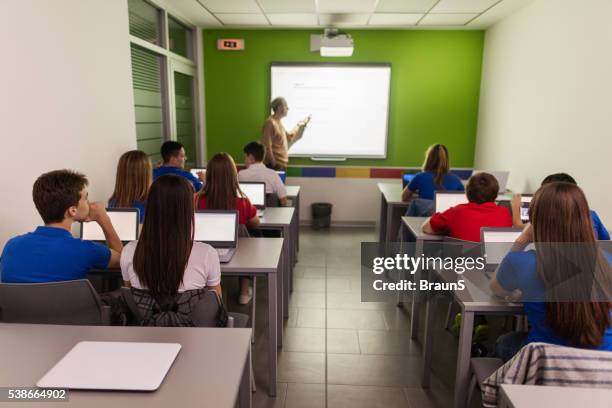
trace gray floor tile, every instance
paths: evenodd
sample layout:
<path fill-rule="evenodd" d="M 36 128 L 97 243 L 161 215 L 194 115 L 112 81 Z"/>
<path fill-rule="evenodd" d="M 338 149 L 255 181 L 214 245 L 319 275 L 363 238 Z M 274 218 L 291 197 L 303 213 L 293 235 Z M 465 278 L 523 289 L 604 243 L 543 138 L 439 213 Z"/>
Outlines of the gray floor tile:
<path fill-rule="evenodd" d="M 343 353 L 352 354 L 360 354 L 360 349 L 357 331 L 349 329 L 331 329 L 327 328 L 327 352 L 330 353 L 345 354 Z"/>
<path fill-rule="evenodd" d="M 383 355 L 421 355 L 422 351 L 421 345 L 411 340 L 409 334 L 408 330 L 379 331 L 375 330 L 359 330 L 358 332 L 360 349 L 362 354 Z"/>
<path fill-rule="evenodd" d="M 325 309 L 300 308 L 298 312 L 297 323 L 296 327 L 311 328 L 318 328 L 325 329 Z"/>
<path fill-rule="evenodd" d="M 310 384 L 292 383 L 288 385 L 285 408 L 325 408 L 325 384 Z"/>
<path fill-rule="evenodd" d="M 326 273 L 326 267 L 322 266 L 316 267 L 318 266 L 304 266 L 301 262 L 297 262 L 299 263 L 295 266 L 294 273 L 294 278 L 303 278 L 307 279 L 314 278 L 318 278 L 320 279 L 325 277 Z"/>
<path fill-rule="evenodd" d="M 289 328 L 285 330 L 285 336 L 284 340 L 283 351 L 306 352 L 312 352 L 325 353 L 325 329 L 319 328 Z"/>
<path fill-rule="evenodd" d="M 327 328 L 350 329 L 361 329 L 382 330 L 386 330 L 387 326 L 382 312 L 378 311 L 362 310 L 341 310 L 329 309 L 327 312 Z"/>
<path fill-rule="evenodd" d="M 421 366 L 421 359 L 416 357 L 370 355 L 328 354 L 328 384 L 363 385 L 399 387 L 418 384 Z"/>
<path fill-rule="evenodd" d="M 310 383 L 323 384 L 325 381 L 325 353 L 284 352 L 279 353 L 278 364 L 278 379 L 280 382 L 299 383 Z"/>
<path fill-rule="evenodd" d="M 290 299 L 289 304 L 291 308 L 314 308 L 325 309 L 325 293 L 308 292 L 304 292 L 294 291 L 291 295 Z"/>
<path fill-rule="evenodd" d="M 408 404 L 402 389 L 398 387 L 349 386 L 345 385 L 330 385 L 328 387 L 328 394 L 327 399 L 329 407 L 338 408 L 406 408 Z"/>

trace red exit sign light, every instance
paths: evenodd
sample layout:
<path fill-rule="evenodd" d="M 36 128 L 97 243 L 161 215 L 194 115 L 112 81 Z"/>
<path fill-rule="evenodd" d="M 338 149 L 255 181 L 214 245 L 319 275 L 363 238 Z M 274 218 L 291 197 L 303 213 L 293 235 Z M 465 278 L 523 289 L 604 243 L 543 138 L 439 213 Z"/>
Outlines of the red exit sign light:
<path fill-rule="evenodd" d="M 217 42 L 217 46 L 218 50 L 232 50 L 230 51 L 244 50 L 244 39 L 218 39 Z"/>

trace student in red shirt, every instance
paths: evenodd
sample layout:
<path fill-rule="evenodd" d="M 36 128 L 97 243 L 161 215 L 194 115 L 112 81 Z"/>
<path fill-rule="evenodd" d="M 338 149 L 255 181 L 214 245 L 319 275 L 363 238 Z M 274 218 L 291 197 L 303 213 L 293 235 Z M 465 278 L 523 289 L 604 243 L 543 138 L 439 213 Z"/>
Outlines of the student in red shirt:
<path fill-rule="evenodd" d="M 489 173 L 479 173 L 470 177 L 466 187 L 466 193 L 469 203 L 455 206 L 441 213 L 436 213 L 425 222 L 422 228 L 424 233 L 435 234 L 443 234 L 455 238 L 467 241 L 480 242 L 480 227 L 512 227 L 512 217 L 507 208 L 495 204 L 499 189 L 498 181 Z"/>
<path fill-rule="evenodd" d="M 250 229 L 257 228 L 260 224 L 256 208 L 242 192 L 239 187 L 237 171 L 233 158 L 228 153 L 218 153 L 212 157 L 207 166 L 205 185 L 201 192 L 196 196 L 197 209 L 237 210 L 239 213 L 239 223 Z M 252 298 L 252 289 L 249 285 L 249 279 L 242 277 L 240 281 L 241 291 L 239 298 L 239 303 L 244 305 L 249 303 Z"/>

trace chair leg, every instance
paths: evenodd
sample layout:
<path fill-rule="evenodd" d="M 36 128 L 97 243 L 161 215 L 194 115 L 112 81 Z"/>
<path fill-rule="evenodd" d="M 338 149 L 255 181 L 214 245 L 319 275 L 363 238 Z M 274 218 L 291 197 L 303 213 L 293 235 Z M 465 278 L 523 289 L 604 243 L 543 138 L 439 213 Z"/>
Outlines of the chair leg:
<path fill-rule="evenodd" d="M 444 328 L 447 330 L 450 330 L 450 326 L 452 321 L 452 313 L 454 304 L 455 303 L 451 300 L 448 306 L 448 307 L 446 315 L 445 324 Z"/>
<path fill-rule="evenodd" d="M 251 324 L 252 330 L 251 343 L 254 344 L 255 342 L 255 337 L 254 335 L 255 331 L 256 309 L 256 283 L 257 277 L 253 277 L 253 286 L 252 307 L 252 311 Z"/>
<path fill-rule="evenodd" d="M 474 391 L 477 389 L 477 380 L 476 375 L 472 374 L 468 390 L 466 405 L 467 408 L 470 408 L 471 403 L 473 396 Z"/>
<path fill-rule="evenodd" d="M 251 390 L 253 393 L 257 391 L 257 390 L 254 373 L 252 361 L 252 354 L 250 354 L 250 362 L 251 380 Z"/>

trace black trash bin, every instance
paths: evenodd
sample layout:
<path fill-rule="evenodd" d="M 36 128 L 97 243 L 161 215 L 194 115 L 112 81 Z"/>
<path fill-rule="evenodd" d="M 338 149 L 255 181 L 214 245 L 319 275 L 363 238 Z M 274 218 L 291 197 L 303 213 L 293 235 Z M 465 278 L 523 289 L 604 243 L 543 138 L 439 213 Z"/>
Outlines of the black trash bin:
<path fill-rule="evenodd" d="M 332 203 L 314 203 L 311 205 L 312 215 L 312 225 L 313 229 L 317 230 L 331 227 L 330 226 L 331 221 Z"/>

